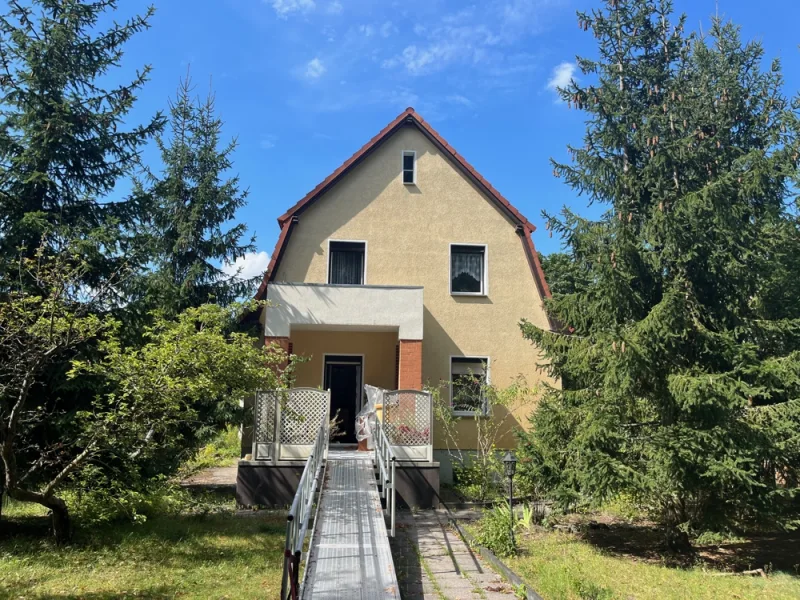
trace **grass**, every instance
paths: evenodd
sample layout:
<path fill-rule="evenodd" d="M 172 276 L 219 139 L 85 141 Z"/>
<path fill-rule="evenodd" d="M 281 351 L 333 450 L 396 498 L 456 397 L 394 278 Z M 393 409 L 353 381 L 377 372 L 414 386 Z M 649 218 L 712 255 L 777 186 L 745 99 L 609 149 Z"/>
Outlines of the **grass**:
<path fill-rule="evenodd" d="M 716 599 L 721 598 L 786 600 L 800 598 L 800 578 L 787 573 L 772 572 L 768 578 L 745 576 L 719 576 L 719 571 L 701 566 L 685 568 L 671 567 L 651 561 L 605 551 L 572 533 L 537 530 L 520 536 L 520 555 L 506 560 L 507 565 L 547 600 L 603 600 L 620 599 L 653 600 Z"/>
<path fill-rule="evenodd" d="M 56 548 L 47 535 L 49 521 L 42 511 L 30 505 L 12 503 L 5 507 L 0 525 L 0 598 L 29 599 L 191 598 L 228 599 L 272 598 L 279 597 L 285 527 L 285 515 L 260 512 L 237 515 L 232 504 L 218 506 L 208 513 L 180 514 L 152 517 L 142 524 L 116 523 L 93 527 L 76 527 L 74 542 L 68 547 Z"/>

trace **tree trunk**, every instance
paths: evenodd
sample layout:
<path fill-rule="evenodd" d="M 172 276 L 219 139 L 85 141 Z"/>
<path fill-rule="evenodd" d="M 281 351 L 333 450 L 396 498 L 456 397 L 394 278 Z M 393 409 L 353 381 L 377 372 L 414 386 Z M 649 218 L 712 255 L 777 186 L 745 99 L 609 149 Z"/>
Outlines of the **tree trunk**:
<path fill-rule="evenodd" d="M 687 532 L 675 526 L 668 526 L 665 529 L 665 541 L 668 549 L 676 553 L 687 554 L 693 552 L 693 549 Z"/>
<path fill-rule="evenodd" d="M 67 505 L 61 498 L 55 497 L 51 497 L 46 505 L 52 512 L 52 521 L 53 533 L 55 540 L 58 545 L 62 545 L 68 543 L 71 539 L 72 535 L 71 520 Z"/>
<path fill-rule="evenodd" d="M 58 545 L 66 544 L 71 540 L 72 532 L 71 521 L 67 504 L 64 500 L 56 496 L 50 495 L 47 496 L 40 493 L 17 488 L 8 490 L 8 495 L 18 501 L 36 503 L 43 506 L 51 511 L 53 537 Z"/>

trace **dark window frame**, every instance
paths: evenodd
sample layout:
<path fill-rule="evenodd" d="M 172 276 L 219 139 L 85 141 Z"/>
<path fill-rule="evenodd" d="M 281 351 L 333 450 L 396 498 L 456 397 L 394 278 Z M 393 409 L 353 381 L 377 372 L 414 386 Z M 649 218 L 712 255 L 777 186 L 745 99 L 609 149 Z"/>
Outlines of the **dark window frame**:
<path fill-rule="evenodd" d="M 485 416 L 489 414 L 489 408 L 484 388 L 490 383 L 490 358 L 486 356 L 450 356 L 450 403 L 453 414 L 459 416 Z M 471 387 L 477 388 L 478 397 L 470 398 L 464 398 L 463 394 L 469 394 L 469 391 L 459 391 Z M 455 365 L 463 365 L 456 370 L 464 372 L 454 373 Z"/>
<path fill-rule="evenodd" d="M 363 240 L 332 240 L 328 240 L 327 283 L 331 285 L 366 285 L 367 256 L 367 242 Z M 361 263 L 360 267 L 361 275 L 360 280 L 356 283 L 351 281 L 345 282 L 336 281 L 333 273 L 334 259 L 334 253 L 356 253 L 361 253 Z"/>
<path fill-rule="evenodd" d="M 417 180 L 416 157 L 416 152 L 414 151 L 405 150 L 402 154 L 401 171 L 402 180 L 404 185 L 416 185 Z M 411 158 L 411 169 L 407 168 L 406 163 L 406 158 Z M 410 172 L 410 180 L 406 177 Z"/>
<path fill-rule="evenodd" d="M 460 243 L 451 243 L 449 255 L 449 284 L 450 294 L 456 296 L 488 296 L 488 244 Z M 477 289 L 465 289 L 470 282 L 465 278 L 471 276 L 465 272 L 455 274 L 455 265 L 454 260 L 456 256 L 464 256 L 466 255 L 478 255 L 481 257 L 480 264 L 480 278 Z M 454 282 L 461 277 L 461 282 L 454 286 Z"/>

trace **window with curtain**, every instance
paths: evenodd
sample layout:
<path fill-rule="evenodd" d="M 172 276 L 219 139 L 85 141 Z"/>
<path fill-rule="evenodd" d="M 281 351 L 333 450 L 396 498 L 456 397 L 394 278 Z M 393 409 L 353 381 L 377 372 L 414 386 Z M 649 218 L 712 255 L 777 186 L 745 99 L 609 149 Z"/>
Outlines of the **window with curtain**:
<path fill-rule="evenodd" d="M 488 409 L 485 391 L 485 387 L 488 382 L 488 359 L 484 358 L 462 357 L 451 357 L 451 402 L 452 410 L 457 413 L 488 414 Z"/>
<path fill-rule="evenodd" d="M 485 256 L 486 246 L 454 245 L 451 248 L 451 294 L 484 294 L 486 289 L 485 280 Z"/>
<path fill-rule="evenodd" d="M 345 242 L 329 241 L 329 263 L 328 284 L 363 285 L 365 281 L 365 242 Z"/>

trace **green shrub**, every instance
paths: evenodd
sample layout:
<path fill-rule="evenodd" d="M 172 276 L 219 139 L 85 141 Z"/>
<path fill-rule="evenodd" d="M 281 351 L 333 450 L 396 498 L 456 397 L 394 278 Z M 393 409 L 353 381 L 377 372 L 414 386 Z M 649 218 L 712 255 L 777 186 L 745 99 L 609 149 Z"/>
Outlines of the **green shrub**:
<path fill-rule="evenodd" d="M 499 505 L 493 509 L 484 511 L 484 515 L 477 525 L 477 541 L 498 556 L 503 557 L 513 556 L 516 552 L 510 533 L 510 529 L 512 524 L 512 516 L 509 507 L 504 505 Z"/>
<path fill-rule="evenodd" d="M 702 531 L 694 540 L 695 545 L 700 546 L 706 546 L 727 544 L 734 543 L 741 543 L 745 542 L 744 538 L 737 536 L 733 532 L 717 531 Z"/>
<path fill-rule="evenodd" d="M 485 456 L 483 461 L 479 461 L 470 456 L 465 456 L 463 462 L 459 464 L 454 462 L 453 468 L 454 482 L 454 488 L 465 498 L 470 501 L 483 502 L 499 499 L 502 495 L 502 465 L 496 451 L 490 455 Z"/>
<path fill-rule="evenodd" d="M 126 488 L 119 486 L 99 487 L 87 492 L 71 490 L 65 493 L 66 499 L 76 519 L 82 523 L 93 525 L 117 521 L 128 521 L 141 524 L 154 515 L 177 515 L 193 505 L 194 501 L 190 493 L 177 485 L 162 479 L 148 482 L 143 486 Z"/>
<path fill-rule="evenodd" d="M 207 468 L 233 466 L 241 454 L 241 443 L 238 428 L 231 426 L 221 432 L 213 439 L 199 450 L 193 459 L 186 464 L 187 470 L 194 471 Z"/>

